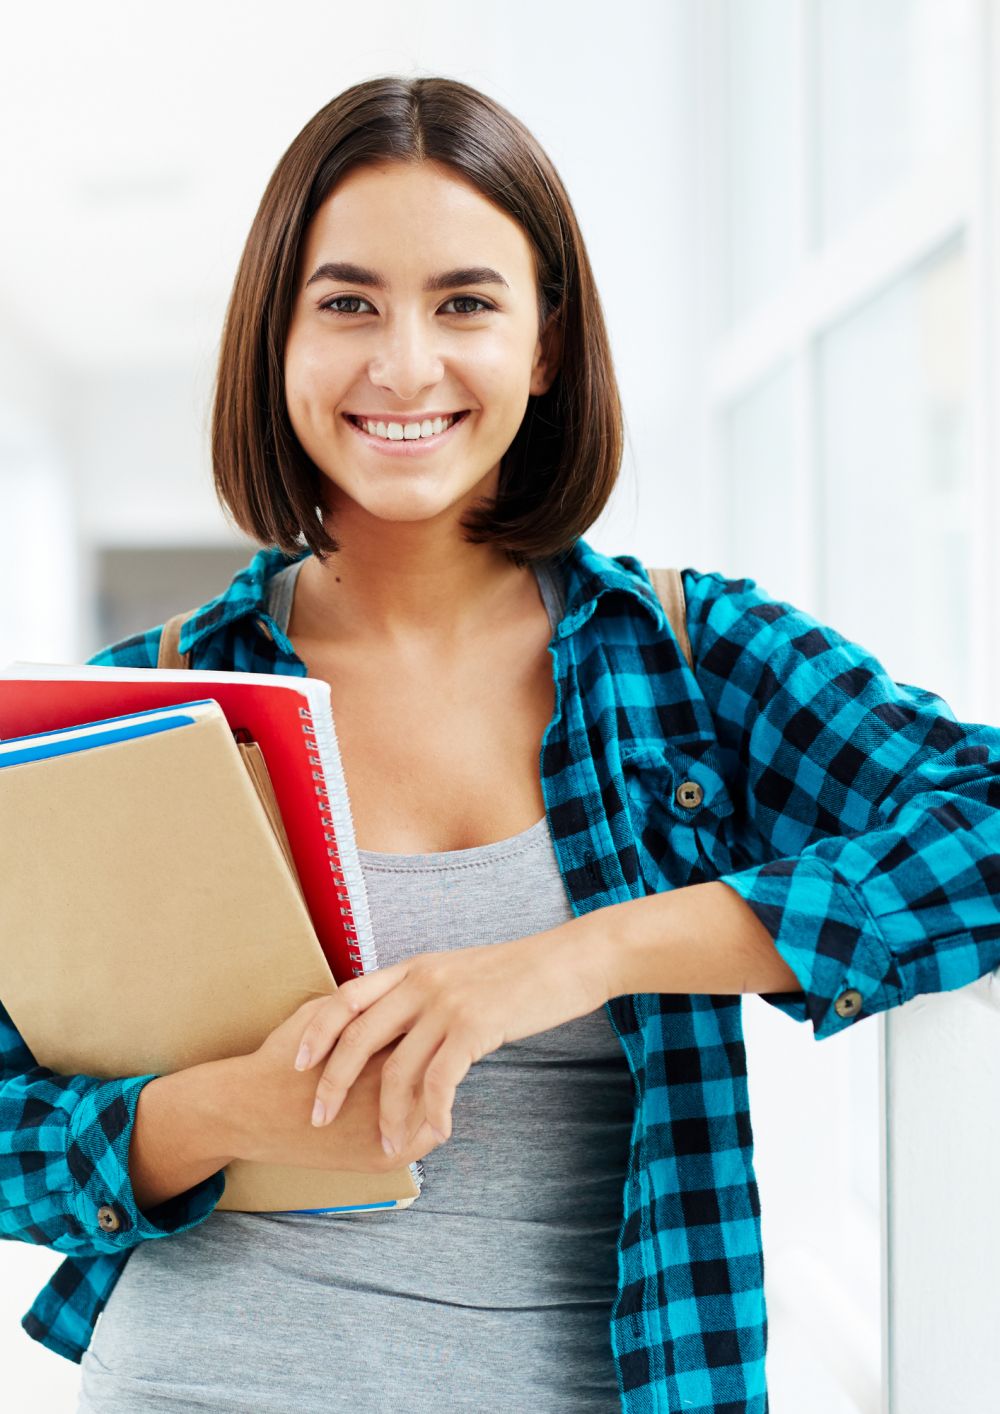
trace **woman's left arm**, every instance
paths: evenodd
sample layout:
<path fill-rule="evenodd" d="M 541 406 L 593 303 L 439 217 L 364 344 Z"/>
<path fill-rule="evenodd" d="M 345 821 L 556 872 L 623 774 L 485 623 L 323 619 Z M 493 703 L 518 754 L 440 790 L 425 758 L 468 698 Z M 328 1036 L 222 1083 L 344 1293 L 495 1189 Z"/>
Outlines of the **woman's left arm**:
<path fill-rule="evenodd" d="M 623 990 L 721 991 L 744 974 L 748 985 L 795 1019 L 812 1023 L 817 1040 L 835 1034 L 868 1015 L 895 1007 L 918 994 L 951 990 L 971 983 L 1000 964 L 1000 727 L 958 721 L 945 700 L 928 690 L 895 681 L 871 652 L 787 602 L 773 599 L 753 581 L 684 570 L 687 622 L 698 683 L 710 710 L 722 765 L 754 863 L 715 882 L 625 904 L 609 913 L 637 919 L 625 947 L 616 949 Z M 720 956 L 718 976 L 713 955 L 737 943 L 736 977 Z M 683 983 L 672 983 L 674 946 L 682 956 Z M 662 917 L 658 956 L 653 919 Z M 719 889 L 731 890 L 742 902 L 723 900 Z"/>
<path fill-rule="evenodd" d="M 797 992 L 801 981 L 779 954 L 772 936 L 745 900 L 720 880 L 683 887 L 619 903 L 575 918 L 553 931 L 553 938 L 562 935 L 568 964 L 594 971 L 600 978 L 604 998 L 639 993 L 705 993 L 716 994 Z"/>

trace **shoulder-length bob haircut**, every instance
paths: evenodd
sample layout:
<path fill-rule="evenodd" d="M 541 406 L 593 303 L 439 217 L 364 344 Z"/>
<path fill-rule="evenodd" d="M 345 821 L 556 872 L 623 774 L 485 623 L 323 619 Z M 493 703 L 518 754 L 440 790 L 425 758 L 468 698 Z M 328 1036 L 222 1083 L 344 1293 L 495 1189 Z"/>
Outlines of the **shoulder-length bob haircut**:
<path fill-rule="evenodd" d="M 537 278 L 540 334 L 550 315 L 560 330 L 560 368 L 546 394 L 530 397 L 522 424 L 502 459 L 496 498 L 481 500 L 462 520 L 468 541 L 494 541 L 518 565 L 566 551 L 600 515 L 617 479 L 623 448 L 622 409 L 602 310 L 585 246 L 569 197 L 551 161 L 525 126 L 505 108 L 474 88 L 448 78 L 385 76 L 347 88 L 312 117 L 280 158 L 256 212 L 238 267 L 222 331 L 211 423 L 211 444 L 216 494 L 240 529 L 263 544 L 300 555 L 303 541 L 320 559 L 340 548 L 323 521 L 323 475 L 298 442 L 288 415 L 284 383 L 284 350 L 295 298 L 301 244 L 310 218 L 351 169 L 388 161 L 433 161 L 447 166 L 520 224 L 533 250 Z"/>

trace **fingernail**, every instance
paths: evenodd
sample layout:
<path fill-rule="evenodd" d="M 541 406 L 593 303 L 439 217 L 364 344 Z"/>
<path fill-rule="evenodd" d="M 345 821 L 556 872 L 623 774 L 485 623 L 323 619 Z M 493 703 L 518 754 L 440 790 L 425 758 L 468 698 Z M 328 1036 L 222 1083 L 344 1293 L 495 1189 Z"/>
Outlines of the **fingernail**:
<path fill-rule="evenodd" d="M 315 1102 L 312 1117 L 312 1125 L 319 1126 L 323 1124 L 325 1120 L 325 1110 L 323 1102 L 318 1099 Z"/>
<path fill-rule="evenodd" d="M 303 1043 L 300 1048 L 294 1064 L 297 1070 L 302 1070 L 308 1066 L 310 1058 L 310 1053 L 307 1045 Z"/>
<path fill-rule="evenodd" d="M 385 1152 L 389 1157 L 395 1155 L 396 1151 L 395 1147 L 387 1137 L 383 1135 L 382 1138 L 382 1145 Z"/>
<path fill-rule="evenodd" d="M 437 1140 L 441 1143 L 446 1142 L 446 1136 L 434 1126 L 431 1125 L 432 1133 Z"/>

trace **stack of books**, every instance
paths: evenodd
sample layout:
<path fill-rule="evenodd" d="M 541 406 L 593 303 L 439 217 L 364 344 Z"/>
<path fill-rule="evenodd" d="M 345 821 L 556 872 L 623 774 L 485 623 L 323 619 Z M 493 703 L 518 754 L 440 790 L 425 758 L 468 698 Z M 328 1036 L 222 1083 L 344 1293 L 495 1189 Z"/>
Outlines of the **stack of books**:
<path fill-rule="evenodd" d="M 177 1070 L 210 1060 L 250 1053 L 299 1006 L 378 966 L 327 684 L 315 679 L 279 675 L 13 662 L 0 669 L 0 965 L 0 1000 L 38 1063 L 56 1072 L 112 1078 Z M 379 1175 L 232 1160 L 218 1208 L 273 1212 L 337 1212 L 409 1206 L 419 1195 L 424 1171 L 419 1162 Z"/>

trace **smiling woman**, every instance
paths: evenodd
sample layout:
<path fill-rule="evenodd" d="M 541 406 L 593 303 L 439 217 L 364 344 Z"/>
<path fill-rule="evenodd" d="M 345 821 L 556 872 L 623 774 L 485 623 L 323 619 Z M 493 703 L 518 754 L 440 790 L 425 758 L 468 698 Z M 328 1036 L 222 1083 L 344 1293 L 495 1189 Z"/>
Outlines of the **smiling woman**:
<path fill-rule="evenodd" d="M 308 122 L 279 163 L 251 228 L 226 316 L 213 421 L 213 462 L 219 495 L 248 534 L 292 553 L 304 542 L 317 557 L 355 545 L 367 511 L 378 515 L 382 546 L 388 521 L 433 517 L 449 507 L 457 511 L 467 540 L 504 553 L 471 557 L 499 583 L 508 569 L 567 549 L 603 510 L 619 473 L 623 442 L 621 407 L 605 324 L 582 235 L 559 174 L 532 134 L 500 105 L 458 82 L 376 80 L 347 91 Z M 349 434 L 346 414 L 385 424 L 389 440 L 411 440 L 406 426 L 459 412 L 466 416 L 421 462 L 422 475 L 409 483 L 380 475 L 390 467 L 374 442 Z"/>
<path fill-rule="evenodd" d="M 403 1158 L 426 1160 L 419 1202 L 405 1212 L 267 1215 L 220 1212 L 186 1222 L 185 1242 L 139 1245 L 110 1295 L 84 1362 L 81 1410 L 125 1408 L 192 1389 L 252 1407 L 324 1407 L 334 1387 L 358 1414 L 400 1401 L 416 1412 L 460 1405 L 602 1412 L 619 1405 L 621 1381 L 610 1331 L 621 1198 L 632 1123 L 633 1074 L 608 1015 L 601 972 L 542 936 L 573 918 L 539 775 L 539 751 L 556 702 L 549 644 L 567 610 L 557 561 L 603 509 L 618 473 L 622 445 L 621 406 L 587 254 L 559 176 L 526 128 L 481 93 L 451 81 L 384 79 L 345 92 L 312 119 L 278 163 L 248 236 L 230 301 L 220 355 L 213 423 L 215 485 L 239 525 L 279 557 L 260 586 L 274 641 L 243 620 L 255 670 L 304 672 L 329 683 L 380 963 L 370 980 L 390 984 L 398 957 L 413 978 L 431 940 L 463 970 L 484 1034 L 477 1070 L 455 1099 L 456 1132 L 389 1118 L 377 1072 L 353 1077 L 326 1134 L 330 1166 L 374 1168 L 381 1116 L 388 1132 L 402 1126 Z M 234 1150 L 291 1164 L 316 1154 L 316 1133 L 289 1099 L 297 1013 L 228 1074 Z M 137 1201 L 147 1207 L 193 1183 L 189 1138 L 170 1131 L 184 1096 L 146 1087 L 129 1148 Z M 297 1333 L 292 1368 L 285 1340 L 269 1345 L 210 1284 L 212 1271 Z M 571 1171 L 585 1187 L 565 1224 L 565 1175 Z M 586 1123 L 571 1122 L 585 1087 L 591 1099 Z M 246 659 L 236 644 L 218 660 L 229 668 Z M 381 1291 L 365 1290 L 382 1252 Z M 495 1362 L 490 1354 L 517 1346 L 520 1360 Z M 373 1329 L 393 1330 L 392 1343 L 365 1339 Z M 290 657 L 256 651 L 283 642 Z M 474 997 L 496 1001 L 490 1020 Z"/>

